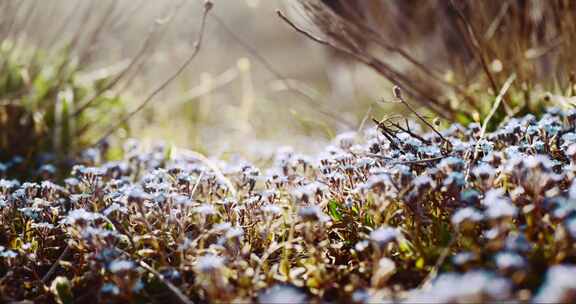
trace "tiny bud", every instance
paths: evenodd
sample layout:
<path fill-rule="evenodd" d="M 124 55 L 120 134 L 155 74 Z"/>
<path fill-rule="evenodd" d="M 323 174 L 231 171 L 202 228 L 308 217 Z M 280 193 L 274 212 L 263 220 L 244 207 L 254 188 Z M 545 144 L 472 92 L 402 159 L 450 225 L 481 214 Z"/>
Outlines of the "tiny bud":
<path fill-rule="evenodd" d="M 395 98 L 400 99 L 402 99 L 402 92 L 400 88 L 401 87 L 395 86 L 393 88 L 393 93 Z"/>

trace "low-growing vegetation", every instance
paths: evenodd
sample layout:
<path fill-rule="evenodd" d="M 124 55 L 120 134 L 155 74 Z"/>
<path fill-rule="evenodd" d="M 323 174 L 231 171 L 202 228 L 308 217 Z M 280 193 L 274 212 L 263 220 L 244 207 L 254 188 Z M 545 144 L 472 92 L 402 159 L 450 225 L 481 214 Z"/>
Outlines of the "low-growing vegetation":
<path fill-rule="evenodd" d="M 0 24 L 0 302 L 78 303 L 472 303 L 483 302 L 576 303 L 576 78 L 571 69 L 575 38 L 574 3 L 564 0 L 471 2 L 439 1 L 417 2 L 293 0 L 294 11 L 278 10 L 278 21 L 347 60 L 354 60 L 372 69 L 394 89 L 363 113 L 356 123 L 349 119 L 361 112 L 340 113 L 341 108 L 319 103 L 317 92 L 282 74 L 216 14 L 211 0 L 197 2 L 198 31 L 190 35 L 187 56 L 145 94 L 135 94 L 138 104 L 125 97 L 152 58 L 164 58 L 156 50 L 186 0 L 164 8 L 137 50 L 117 65 L 87 72 L 104 32 L 121 27 L 117 17 L 129 17 L 144 7 L 145 0 L 127 11 L 115 1 L 47 48 L 25 40 L 38 4 L 0 3 L 9 14 Z M 262 129 L 282 135 L 282 127 L 269 124 L 285 110 L 308 130 L 321 128 L 331 142 L 312 154 L 288 146 L 254 156 L 202 149 L 208 156 L 170 144 L 147 144 L 127 137 L 128 124 L 196 62 L 212 19 L 275 77 L 282 87 L 303 98 L 304 115 L 289 106 L 263 105 L 268 96 L 258 96 L 250 59 L 243 58 L 227 77 L 204 75 L 202 88 L 182 95 L 187 105 L 171 104 L 169 114 L 189 107 L 195 128 L 201 129 L 203 118 L 218 110 L 208 97 L 199 105 L 191 103 L 239 77 L 242 89 L 239 105 L 226 108 L 243 139 Z M 88 16 L 97 6 L 95 1 L 71 9 L 70 16 Z M 258 104 L 269 118 L 251 124 Z M 443 47 L 447 55 L 427 54 L 426 45 Z M 265 144 L 256 140 L 241 143 L 255 152 Z M 64 19 L 58 28 L 66 29 L 70 22 Z M 397 115 L 379 115 L 392 108 Z"/>
<path fill-rule="evenodd" d="M 304 156 L 288 148 L 278 150 L 271 164 L 261 168 L 240 159 L 221 162 L 184 150 L 169 150 L 161 145 L 149 152 L 138 150 L 137 142 L 126 143 L 124 160 L 99 164 L 96 150 L 86 154 L 61 186 L 52 182 L 49 175 L 40 183 L 22 183 L 5 179 L 0 182 L 1 268 L 0 290 L 4 301 L 27 299 L 64 302 L 94 300 L 99 302 L 154 301 L 209 302 L 352 302 L 361 303 L 391 301 L 448 302 L 508 301 L 573 302 L 576 286 L 571 278 L 576 272 L 574 239 L 576 235 L 576 185 L 574 170 L 576 151 L 576 111 L 551 108 L 539 118 L 532 115 L 507 120 L 496 132 L 485 133 L 478 123 L 466 127 L 456 124 L 441 132 L 420 132 L 416 124 L 382 120 L 362 134 L 349 133 L 341 134 L 317 156 Z"/>

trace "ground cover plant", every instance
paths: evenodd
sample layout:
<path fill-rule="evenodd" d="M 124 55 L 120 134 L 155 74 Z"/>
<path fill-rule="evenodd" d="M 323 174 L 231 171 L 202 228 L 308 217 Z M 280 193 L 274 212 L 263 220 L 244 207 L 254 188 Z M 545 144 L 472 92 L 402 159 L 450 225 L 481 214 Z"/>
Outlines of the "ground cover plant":
<path fill-rule="evenodd" d="M 198 29 L 186 58 L 134 105 L 122 96 L 137 76 L 185 1 L 176 4 L 165 18 L 157 19 L 137 52 L 116 69 L 105 68 L 103 75 L 83 71 L 104 28 L 117 26 L 114 16 L 129 16 L 110 1 L 104 15 L 94 15 L 95 29 L 78 28 L 63 48 L 52 50 L 29 46 L 17 33 L 31 22 L 36 6 L 0 2 L 0 7 L 15 13 L 0 23 L 0 275 L 0 302 L 91 303 L 466 303 L 488 302 L 567 303 L 576 302 L 576 109 L 575 104 L 576 77 L 570 72 L 574 37 L 574 3 L 565 0 L 481 2 L 432 1 L 419 5 L 378 1 L 358 3 L 340 1 L 293 0 L 300 18 L 278 10 L 278 21 L 302 35 L 371 68 L 394 85 L 377 104 L 393 104 L 396 115 L 369 110 L 354 129 L 328 106 L 309 106 L 313 113 L 343 123 L 348 131 L 337 133 L 321 150 L 307 154 L 290 147 L 276 148 L 271 155 L 252 158 L 233 154 L 207 157 L 198 152 L 165 144 L 148 145 L 126 137 L 127 124 L 198 59 L 210 20 L 218 20 L 212 1 L 201 1 Z M 413 55 L 411 48 L 437 30 L 446 51 L 452 51 L 451 58 L 438 59 L 438 66 L 423 65 L 429 57 Z M 255 99 L 249 59 L 237 62 L 243 89 L 239 120 L 248 121 Z M 226 31 L 249 50 L 287 87 L 305 96 L 308 92 L 286 78 L 229 27 Z M 415 22 L 416 31 L 394 27 L 419 18 L 433 18 L 444 17 L 449 30 Z M 319 117 L 305 124 L 326 128 L 327 135 L 335 131 Z M 378 13 L 389 26 L 378 26 Z M 400 43 L 393 44 L 388 37 L 396 37 Z M 258 147 L 258 141 L 242 143 Z"/>
<path fill-rule="evenodd" d="M 481 125 L 473 124 L 466 128 L 456 123 L 439 133 L 419 131 L 415 125 L 382 120 L 362 134 L 342 133 L 317 156 L 305 156 L 287 148 L 278 150 L 271 164 L 261 169 L 242 159 L 219 162 L 180 149 L 169 153 L 161 145 L 149 152 L 138 150 L 137 142 L 126 143 L 124 160 L 98 164 L 95 150 L 87 154 L 61 186 L 47 178 L 40 183 L 1 180 L 1 289 L 3 301 L 26 299 L 67 303 L 74 301 L 123 302 L 173 301 L 192 302 L 336 302 L 341 301 L 362 303 L 387 301 L 450 302 L 504 301 L 573 302 L 576 286 L 571 278 L 575 273 L 576 184 L 574 166 L 576 154 L 576 111 L 551 108 L 539 118 L 532 115 L 509 119 L 495 132 L 483 134 Z"/>

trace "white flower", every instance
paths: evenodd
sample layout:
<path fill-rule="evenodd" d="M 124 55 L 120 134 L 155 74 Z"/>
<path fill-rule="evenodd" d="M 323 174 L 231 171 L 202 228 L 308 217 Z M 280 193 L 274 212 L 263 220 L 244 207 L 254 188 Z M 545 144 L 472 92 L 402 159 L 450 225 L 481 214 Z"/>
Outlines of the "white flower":
<path fill-rule="evenodd" d="M 526 266 L 526 263 L 523 257 L 515 253 L 509 252 L 502 252 L 497 254 L 495 258 L 496 264 L 497 265 L 499 269 L 520 269 Z"/>
<path fill-rule="evenodd" d="M 150 194 L 146 193 L 141 187 L 132 187 L 129 192 L 128 195 L 128 200 L 130 201 L 134 201 L 141 202 L 145 200 L 150 200 L 151 198 Z"/>
<path fill-rule="evenodd" d="M 313 182 L 306 185 L 297 188 L 291 193 L 299 200 L 308 201 L 309 199 L 314 197 L 327 191 L 329 189 L 328 188 L 325 184 L 317 182 Z"/>
<path fill-rule="evenodd" d="M 574 295 L 576 292 L 576 266 L 560 265 L 550 267 L 546 274 L 545 282 L 534 299 L 533 303 L 555 303 L 570 302 L 570 300 L 574 300 Z"/>
<path fill-rule="evenodd" d="M 274 215 L 278 215 L 282 213 L 282 208 L 276 205 L 273 205 L 269 204 L 261 207 L 261 210 L 267 213 L 273 214 Z"/>
<path fill-rule="evenodd" d="M 214 272 L 220 269 L 225 266 L 224 265 L 225 259 L 222 257 L 210 254 L 208 255 L 202 256 L 198 258 L 195 265 L 197 270 L 204 273 Z"/>
<path fill-rule="evenodd" d="M 354 247 L 357 252 L 361 252 L 365 250 L 369 245 L 369 242 L 365 240 L 363 241 L 361 241 L 355 244 L 355 247 Z"/>
<path fill-rule="evenodd" d="M 454 226 L 458 226 L 464 222 L 470 222 L 474 223 L 482 221 L 484 217 L 479 211 L 474 208 L 470 207 L 460 209 L 452 216 L 451 221 Z"/>
<path fill-rule="evenodd" d="M 242 237 L 244 233 L 243 229 L 239 227 L 232 227 L 226 232 L 225 237 L 229 239 Z"/>
<path fill-rule="evenodd" d="M 486 194 L 483 203 L 487 208 L 485 213 L 488 217 L 492 219 L 496 219 L 504 217 L 515 217 L 518 212 L 518 209 L 508 198 L 504 197 L 504 190 L 500 188 L 489 190 Z"/>
<path fill-rule="evenodd" d="M 110 272 L 114 273 L 127 272 L 135 268 L 135 263 L 131 261 L 127 260 L 114 260 L 109 264 L 108 268 Z"/>
<path fill-rule="evenodd" d="M 485 301 L 502 301 L 510 298 L 512 285 L 508 280 L 495 276 L 490 273 L 482 271 L 472 271 L 464 274 L 446 273 L 439 276 L 433 283 L 431 289 L 425 290 L 420 289 L 411 293 L 406 302 L 409 303 L 469 303 Z"/>
<path fill-rule="evenodd" d="M 219 231 L 225 231 L 229 230 L 232 226 L 232 224 L 228 222 L 225 222 L 221 223 L 214 225 L 214 230 Z"/>
<path fill-rule="evenodd" d="M 42 223 L 32 223 L 31 226 L 32 229 L 53 229 L 54 227 L 54 225 L 50 223 L 44 222 L 40 222 Z"/>
<path fill-rule="evenodd" d="M 194 207 L 194 212 L 204 215 L 213 215 L 217 213 L 217 212 L 213 205 L 209 204 L 203 204 L 199 206 L 195 208 Z"/>
<path fill-rule="evenodd" d="M 370 236 L 370 240 L 380 247 L 382 247 L 393 241 L 397 241 L 401 234 L 398 230 L 398 229 L 390 227 L 386 227 L 384 228 L 380 228 L 375 230 L 371 232 Z"/>
<path fill-rule="evenodd" d="M 308 302 L 308 296 L 300 289 L 294 286 L 290 285 L 276 285 L 272 287 L 267 289 L 262 293 L 258 297 L 258 303 L 265 304 L 263 303 L 278 304 L 303 304 Z"/>
<path fill-rule="evenodd" d="M 309 206 L 300 208 L 298 211 L 298 215 L 305 220 L 310 221 L 314 221 L 325 222 L 330 220 L 330 217 L 323 213 L 319 206 L 313 205 L 315 206 Z"/>
<path fill-rule="evenodd" d="M 70 212 L 69 212 L 67 217 L 62 221 L 65 224 L 73 225 L 74 224 L 82 222 L 91 222 L 96 220 L 102 217 L 102 215 L 97 213 L 89 212 L 84 209 L 76 209 Z"/>
<path fill-rule="evenodd" d="M 502 200 L 496 204 L 490 205 L 488 209 L 486 210 L 486 214 L 489 218 L 494 219 L 505 217 L 515 217 L 518 212 L 518 210 L 516 206 L 515 206 L 510 202 L 506 200 Z"/>
<path fill-rule="evenodd" d="M 15 258 L 18 254 L 15 252 L 11 250 L 4 250 L 6 249 L 2 246 L 0 246 L 0 257 L 7 258 Z"/>

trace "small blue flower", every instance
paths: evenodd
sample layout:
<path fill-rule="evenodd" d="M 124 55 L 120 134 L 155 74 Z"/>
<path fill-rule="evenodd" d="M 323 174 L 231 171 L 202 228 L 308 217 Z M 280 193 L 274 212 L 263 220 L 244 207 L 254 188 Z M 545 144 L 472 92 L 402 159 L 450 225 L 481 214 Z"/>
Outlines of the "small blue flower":
<path fill-rule="evenodd" d="M 546 274 L 544 283 L 532 301 L 535 303 L 566 303 L 573 302 L 576 298 L 575 296 L 576 292 L 576 268 L 575 266 L 563 265 L 559 265 L 550 267 Z"/>
<path fill-rule="evenodd" d="M 102 215 L 97 213 L 89 212 L 84 209 L 76 209 L 68 213 L 67 217 L 62 220 L 62 223 L 70 225 L 75 225 L 73 224 L 81 223 L 92 222 L 98 219 L 102 218 Z"/>
<path fill-rule="evenodd" d="M 125 260 L 113 260 L 108 266 L 108 270 L 113 273 L 117 274 L 118 273 L 123 273 L 131 271 L 135 269 L 136 265 L 133 261 Z"/>
<path fill-rule="evenodd" d="M 204 215 L 213 215 L 217 214 L 217 211 L 213 205 L 205 203 L 193 209 L 196 213 Z"/>
<path fill-rule="evenodd" d="M 466 222 L 475 223 L 482 221 L 484 218 L 483 214 L 479 211 L 474 208 L 470 207 L 466 207 L 457 211 L 452 217 L 451 220 L 453 225 L 456 226 L 460 226 L 461 224 Z"/>
<path fill-rule="evenodd" d="M 565 227 L 572 239 L 576 239 L 576 217 L 571 217 L 565 221 Z"/>
<path fill-rule="evenodd" d="M 303 304 L 308 303 L 308 297 L 305 292 L 301 289 L 291 285 L 276 285 L 267 289 L 258 296 L 258 303 L 265 304 Z"/>
<path fill-rule="evenodd" d="M 223 257 L 218 256 L 210 254 L 208 255 L 202 256 L 198 258 L 195 264 L 197 270 L 202 273 L 211 273 L 219 270 L 225 266 L 224 264 L 225 260 Z"/>
<path fill-rule="evenodd" d="M 509 252 L 500 252 L 495 257 L 495 261 L 498 268 L 502 270 L 517 269 L 521 269 L 526 266 L 526 262 L 524 258 L 517 253 Z"/>
<path fill-rule="evenodd" d="M 530 252 L 532 250 L 533 246 L 529 241 L 524 234 L 516 233 L 510 233 L 507 237 L 505 241 L 505 249 L 509 251 L 524 253 Z"/>
<path fill-rule="evenodd" d="M 315 205 L 313 205 L 309 206 L 301 207 L 298 211 L 298 215 L 304 220 L 309 221 L 313 221 L 326 222 L 330 220 L 330 217 L 323 212 L 322 211 L 320 207 Z"/>
<path fill-rule="evenodd" d="M 397 228 L 387 227 L 382 227 L 384 228 L 379 228 L 375 230 L 370 233 L 370 240 L 379 247 L 381 248 L 392 242 L 396 242 L 401 237 L 401 233 Z"/>
<path fill-rule="evenodd" d="M 101 288 L 100 290 L 103 294 L 116 296 L 120 294 L 120 289 L 116 284 L 110 283 L 105 283 Z"/>

